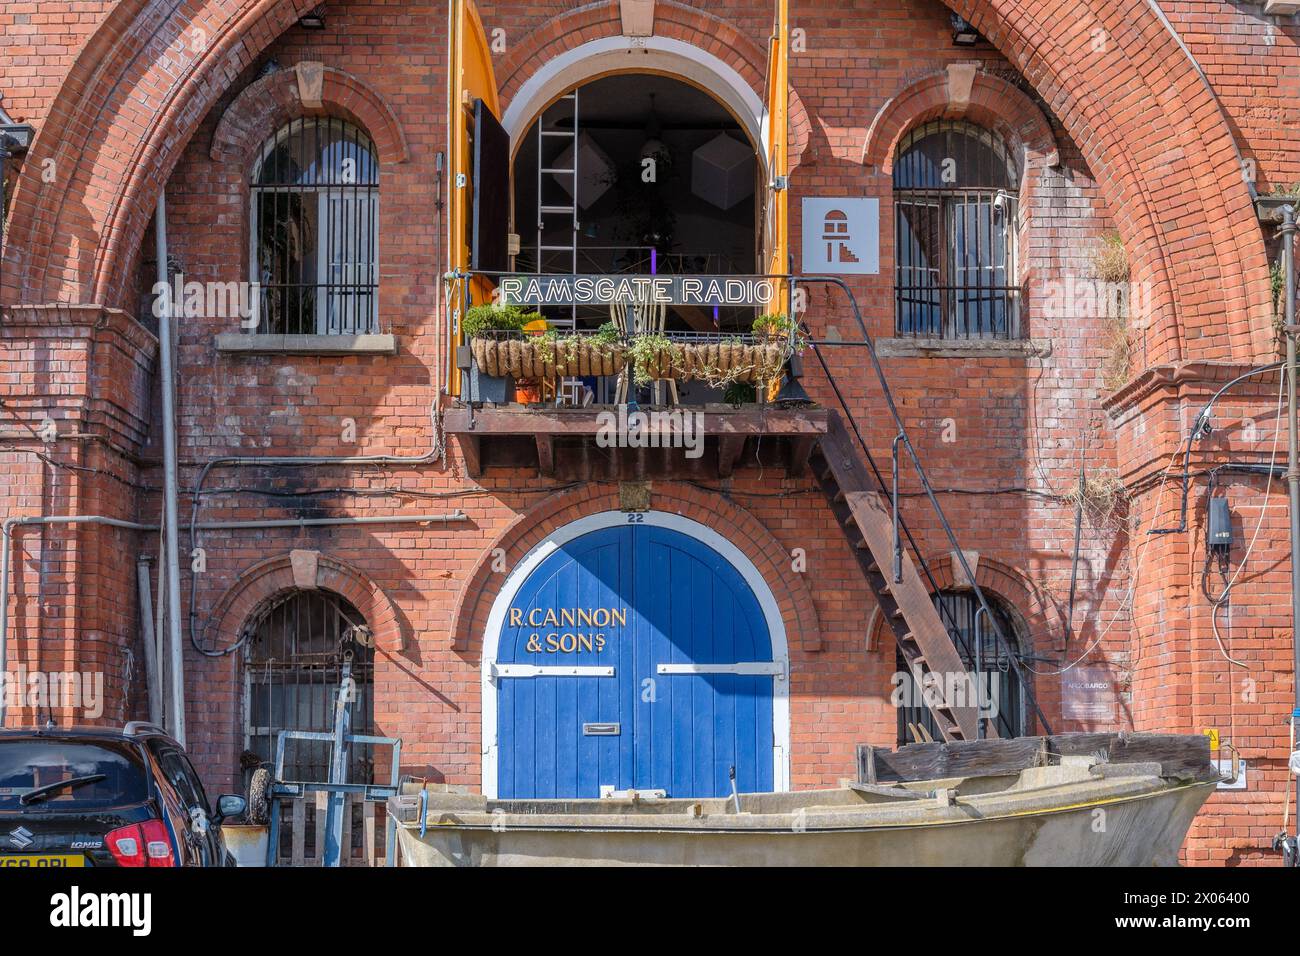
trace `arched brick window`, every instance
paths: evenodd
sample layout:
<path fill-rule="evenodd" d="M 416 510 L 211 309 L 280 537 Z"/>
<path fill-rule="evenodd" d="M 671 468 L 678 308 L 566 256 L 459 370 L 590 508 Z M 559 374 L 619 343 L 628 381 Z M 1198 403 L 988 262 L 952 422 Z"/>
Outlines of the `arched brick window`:
<path fill-rule="evenodd" d="M 335 703 L 345 680 L 350 681 L 351 734 L 373 734 L 373 642 L 366 620 L 351 602 L 334 593 L 321 589 L 286 591 L 267 602 L 245 622 L 245 748 L 265 763 L 275 760 L 278 734 L 283 730 L 331 733 L 334 727 Z M 328 741 L 287 740 L 283 778 L 292 781 L 328 781 L 331 745 Z M 368 745 L 356 745 L 349 750 L 349 782 L 372 783 L 374 757 Z"/>
<path fill-rule="evenodd" d="M 360 128 L 333 116 L 293 119 L 262 145 L 251 180 L 251 280 L 260 286 L 258 332 L 275 334 L 364 334 L 378 331 L 378 159 L 372 138 Z"/>
<path fill-rule="evenodd" d="M 902 137 L 893 171 L 896 236 L 896 326 L 899 335 L 935 338 L 1019 338 L 1019 288 L 1015 285 L 1019 171 L 1015 160 L 998 135 L 966 121 L 936 120 L 918 126 Z"/>
<path fill-rule="evenodd" d="M 969 672 L 974 672 L 978 652 L 981 673 L 985 675 L 980 689 L 980 700 L 1002 738 L 1026 735 L 1027 729 L 1023 687 L 1004 647 L 973 591 L 968 589 L 944 589 L 932 597 L 945 623 L 952 622 L 955 626 L 959 654 Z M 902 706 L 898 707 L 898 741 L 900 745 L 913 742 L 912 726 L 926 729 L 934 740 L 944 739 L 931 713 L 917 691 L 913 689 L 907 665 L 900 651 L 896 655 L 896 671 L 904 677 Z M 985 590 L 985 596 L 1003 634 L 1014 644 L 1017 640 L 1017 631 L 1010 612 L 999 598 Z M 991 709 L 996 702 L 996 715 Z"/>

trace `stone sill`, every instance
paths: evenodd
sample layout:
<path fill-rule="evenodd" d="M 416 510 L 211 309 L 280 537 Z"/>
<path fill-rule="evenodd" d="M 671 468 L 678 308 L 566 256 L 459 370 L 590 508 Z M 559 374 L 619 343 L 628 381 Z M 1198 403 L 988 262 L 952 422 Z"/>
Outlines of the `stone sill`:
<path fill-rule="evenodd" d="M 883 358 L 906 357 L 955 358 L 1014 358 L 1045 357 L 1051 354 L 1050 342 L 1045 340 L 965 339 L 950 339 L 898 337 L 876 340 L 877 353 Z"/>
<path fill-rule="evenodd" d="M 236 354 L 350 355 L 397 354 L 396 337 L 390 334 L 338 335 L 224 333 L 215 336 L 215 346 L 218 352 Z"/>

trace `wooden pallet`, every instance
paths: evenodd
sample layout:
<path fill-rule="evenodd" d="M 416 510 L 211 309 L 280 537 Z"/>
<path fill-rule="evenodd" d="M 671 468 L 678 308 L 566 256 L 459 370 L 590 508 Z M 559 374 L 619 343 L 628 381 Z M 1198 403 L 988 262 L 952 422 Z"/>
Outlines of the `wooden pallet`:
<path fill-rule="evenodd" d="M 281 804 L 281 836 L 277 866 L 323 866 L 328 797 L 326 792 L 314 792 L 301 797 L 277 797 Z M 362 793 L 346 793 L 347 809 L 343 816 L 341 845 L 349 849 L 341 865 L 359 867 L 383 867 L 386 863 L 386 847 L 384 843 L 386 809 L 372 801 L 365 800 Z M 362 833 L 359 848 L 353 846 L 354 816 L 359 816 Z M 360 806 L 359 815 L 353 808 Z M 314 838 L 309 843 L 308 833 Z"/>

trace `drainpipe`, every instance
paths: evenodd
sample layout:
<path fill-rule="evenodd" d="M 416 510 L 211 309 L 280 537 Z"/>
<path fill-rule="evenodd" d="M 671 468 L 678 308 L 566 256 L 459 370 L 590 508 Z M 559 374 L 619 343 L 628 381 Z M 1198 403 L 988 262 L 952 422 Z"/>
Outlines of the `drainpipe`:
<path fill-rule="evenodd" d="M 151 596 L 150 573 L 151 558 L 147 555 L 139 555 L 137 559 L 137 582 L 140 612 L 142 641 L 145 661 L 147 699 L 149 719 L 150 723 L 160 726 L 162 721 L 162 702 L 158 666 L 158 648 L 156 644 L 153 614 L 154 603 Z"/>
<path fill-rule="evenodd" d="M 1292 739 L 1295 739 L 1297 722 L 1300 718 L 1300 444 L 1297 433 L 1297 337 L 1295 306 L 1296 290 L 1295 257 L 1296 209 L 1288 203 L 1282 207 L 1282 256 L 1284 264 L 1284 317 L 1286 336 L 1286 355 L 1288 410 L 1288 457 L 1287 480 L 1289 493 L 1293 638 L 1293 711 L 1291 719 Z M 1297 842 L 1300 843 L 1300 810 L 1297 814 Z M 1300 789 L 1296 802 L 1300 807 Z"/>
<path fill-rule="evenodd" d="M 166 579 L 165 595 L 159 594 L 167 603 L 167 631 L 170 660 L 169 675 L 170 700 L 168 729 L 180 745 L 185 747 L 184 680 L 184 660 L 181 629 L 178 524 L 178 485 L 175 416 L 175 384 L 173 354 L 172 303 L 169 288 L 166 223 L 165 186 L 159 193 L 156 210 L 156 248 L 158 281 L 162 290 L 159 297 L 159 333 L 164 469 L 163 493 L 164 505 L 164 547 L 162 557 Z"/>

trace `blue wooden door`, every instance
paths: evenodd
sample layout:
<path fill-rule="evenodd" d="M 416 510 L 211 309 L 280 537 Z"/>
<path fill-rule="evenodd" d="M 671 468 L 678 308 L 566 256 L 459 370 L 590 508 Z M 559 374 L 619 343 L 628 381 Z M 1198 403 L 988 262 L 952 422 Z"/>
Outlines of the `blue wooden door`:
<path fill-rule="evenodd" d="M 730 792 L 729 771 L 734 766 L 742 793 L 773 789 L 774 751 L 773 696 L 777 671 L 765 618 L 753 592 L 738 571 L 712 548 L 680 532 L 640 522 L 587 533 L 566 543 L 534 569 L 507 608 L 494 670 L 497 691 L 498 795 L 504 798 L 600 797 L 602 790 L 662 790 L 670 796 L 721 796 Z"/>

